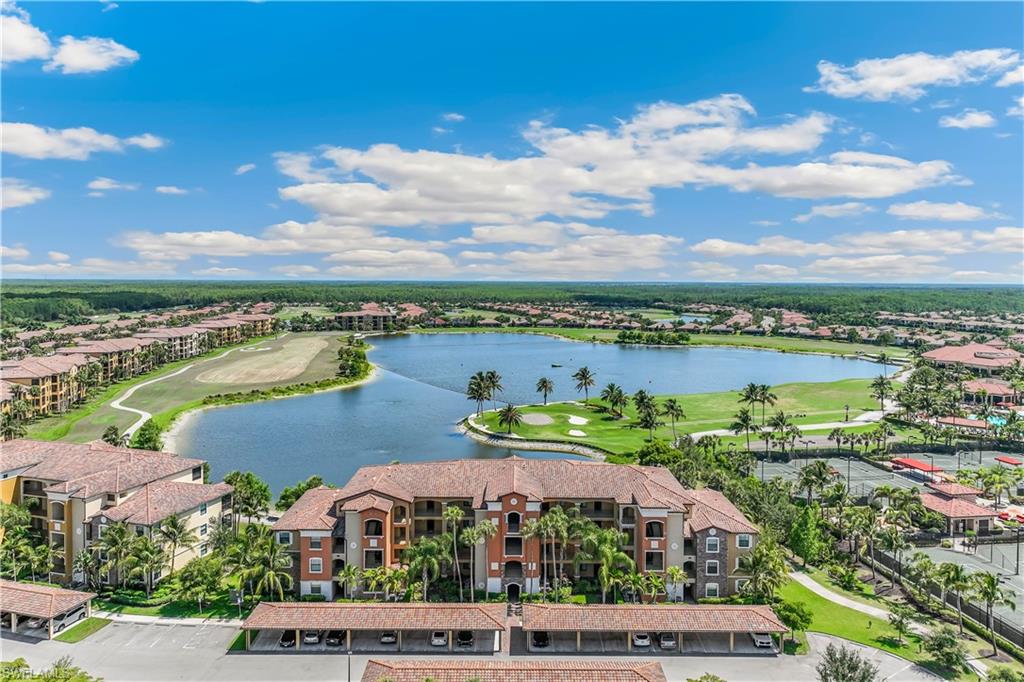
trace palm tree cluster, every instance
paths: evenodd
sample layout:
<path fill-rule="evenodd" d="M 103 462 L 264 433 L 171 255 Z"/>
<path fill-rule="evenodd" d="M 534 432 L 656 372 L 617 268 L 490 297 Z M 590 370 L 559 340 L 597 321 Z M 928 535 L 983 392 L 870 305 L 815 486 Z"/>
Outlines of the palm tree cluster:
<path fill-rule="evenodd" d="M 485 371 L 479 371 L 472 375 L 468 382 L 466 392 L 467 398 L 477 403 L 477 416 L 481 415 L 483 411 L 483 405 L 488 401 L 492 401 L 492 407 L 497 394 L 503 390 L 501 375 L 492 369 Z"/>
<path fill-rule="evenodd" d="M 998 465 L 990 467 L 981 467 L 974 469 L 962 469 L 956 473 L 959 482 L 982 489 L 984 497 L 994 497 L 994 509 L 999 509 L 1004 494 L 1009 498 L 1013 491 L 1024 485 L 1024 468 L 1010 468 Z"/>

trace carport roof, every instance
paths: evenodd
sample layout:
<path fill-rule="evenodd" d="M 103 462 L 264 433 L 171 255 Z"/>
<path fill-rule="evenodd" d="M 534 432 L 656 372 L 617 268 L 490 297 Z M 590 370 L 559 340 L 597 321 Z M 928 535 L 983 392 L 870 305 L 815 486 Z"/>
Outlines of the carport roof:
<path fill-rule="evenodd" d="M 506 606 L 502 604 L 350 603 L 261 602 L 243 624 L 243 629 L 283 629 L 352 630 L 370 631 L 375 630 L 504 630 Z"/>
<path fill-rule="evenodd" d="M 426 679 L 442 682 L 464 682 L 469 679 L 485 682 L 592 682 L 597 679 L 606 682 L 665 682 L 666 678 L 660 663 L 647 661 L 563 660 L 522 660 L 444 659 L 412 660 L 398 659 L 384 660 L 370 659 L 364 671 L 361 682 L 421 682 Z"/>
<path fill-rule="evenodd" d="M 652 605 L 632 604 L 610 605 L 557 605 L 523 604 L 523 629 L 527 631 L 568 631 L 635 632 L 707 632 L 711 633 L 744 632 L 768 633 L 788 631 L 769 606 L 759 605 Z"/>
<path fill-rule="evenodd" d="M 0 610 L 24 616 L 49 619 L 76 608 L 92 599 L 96 594 L 60 588 L 26 584 L 0 579 Z"/>

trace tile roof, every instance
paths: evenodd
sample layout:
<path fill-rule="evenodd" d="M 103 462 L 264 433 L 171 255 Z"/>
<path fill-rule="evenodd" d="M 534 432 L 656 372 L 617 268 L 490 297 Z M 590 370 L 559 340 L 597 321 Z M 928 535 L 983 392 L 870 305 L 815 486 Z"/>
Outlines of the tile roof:
<path fill-rule="evenodd" d="M 135 524 L 148 526 L 162 521 L 172 514 L 178 514 L 194 509 L 204 502 L 208 503 L 217 500 L 233 491 L 233 487 L 225 483 L 208 484 L 171 481 L 159 481 L 146 485 L 118 506 L 99 511 L 94 516 L 103 516 L 115 522 L 123 521 Z"/>
<path fill-rule="evenodd" d="M 187 326 L 183 327 L 160 327 L 144 330 L 136 333 L 135 336 L 139 338 L 170 339 L 185 337 L 200 334 L 209 334 L 211 330 L 198 327 Z"/>
<path fill-rule="evenodd" d="M 948 363 L 958 363 L 963 365 L 990 368 L 1008 367 L 1014 360 L 1022 358 L 1021 354 L 1011 349 L 994 347 L 984 344 L 970 343 L 962 346 L 948 345 L 923 353 L 922 357 L 929 360 Z"/>
<path fill-rule="evenodd" d="M 948 496 L 955 496 L 970 495 L 977 496 L 982 494 L 983 490 L 975 487 L 955 482 L 927 482 L 926 486 L 938 492 Z"/>
<path fill-rule="evenodd" d="M 0 454 L 0 472 L 29 467 L 22 475 L 55 483 L 46 488 L 47 492 L 69 493 L 74 497 L 84 498 L 108 492 L 120 492 L 187 471 L 202 464 L 202 460 L 187 458 L 170 453 L 112 446 L 99 441 L 84 444 L 17 439 L 5 443 Z"/>
<path fill-rule="evenodd" d="M 951 498 L 931 493 L 925 493 L 921 495 L 922 505 L 927 509 L 952 519 L 959 518 L 993 517 L 997 515 L 992 510 L 956 497 Z"/>
<path fill-rule="evenodd" d="M 989 429 L 990 425 L 986 420 L 980 419 L 973 419 L 961 417 L 950 416 L 948 417 L 941 417 L 936 420 L 938 424 L 942 425 L 965 428 L 984 429 Z"/>
<path fill-rule="evenodd" d="M 260 602 L 243 624 L 243 629 L 398 630 L 443 630 L 456 629 L 479 630 L 504 630 L 507 606 L 503 604 L 407 603 L 277 602 Z"/>
<path fill-rule="evenodd" d="M 523 604 L 523 630 L 530 631 L 675 632 L 697 632 L 720 633 L 732 632 L 753 633 L 788 632 L 787 628 L 767 605 L 688 605 L 650 604 L 582 605 L 560 604 Z"/>
<path fill-rule="evenodd" d="M 60 354 L 82 353 L 87 354 L 107 354 L 125 352 L 152 345 L 153 339 L 128 337 L 101 340 L 94 340 L 86 341 L 76 346 L 60 348 L 55 351 Z"/>
<path fill-rule="evenodd" d="M 983 390 L 988 394 L 992 396 L 1001 396 L 1014 395 L 1016 392 L 1009 383 L 992 379 L 977 379 L 964 382 L 964 390 L 969 393 L 977 393 Z"/>
<path fill-rule="evenodd" d="M 307 530 L 328 530 L 333 529 L 336 522 L 336 518 L 328 514 L 337 499 L 338 490 L 321 486 L 306 491 L 281 517 L 273 526 L 273 530 L 277 531 L 282 530 L 290 531 Z"/>
<path fill-rule="evenodd" d="M 471 680 L 482 682 L 665 682 L 666 678 L 660 663 L 649 661 L 566 660 L 493 659 L 432 659 L 371 659 L 364 670 L 361 682 L 422 682 L 427 679 L 437 682 L 464 682 Z"/>
<path fill-rule="evenodd" d="M 742 512 L 737 508 L 720 492 L 709 489 L 685 490 L 685 494 L 695 501 L 687 522 L 690 528 L 695 531 L 700 531 L 710 528 L 715 528 L 732 533 L 757 533 L 758 529 L 754 524 L 750 523 Z"/>
<path fill-rule="evenodd" d="M 73 369 L 87 365 L 94 360 L 79 352 L 74 354 L 58 355 L 39 357 L 30 357 L 19 360 L 11 360 L 0 362 L 0 374 L 6 379 L 20 379 L 43 378 L 68 372 Z"/>
<path fill-rule="evenodd" d="M 15 582 L 0 578 L 0 611 L 13 612 L 21 616 L 44 618 L 48 619 L 71 610 L 91 600 L 96 594 L 60 588 Z"/>

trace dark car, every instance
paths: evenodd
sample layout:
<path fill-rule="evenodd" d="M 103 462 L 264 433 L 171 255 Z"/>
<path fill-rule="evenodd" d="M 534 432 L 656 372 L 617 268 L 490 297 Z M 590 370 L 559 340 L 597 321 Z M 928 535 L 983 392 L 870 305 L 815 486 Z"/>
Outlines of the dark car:
<path fill-rule="evenodd" d="M 279 641 L 279 646 L 286 648 L 294 647 L 296 643 L 296 634 L 294 630 L 287 630 L 283 631 Z"/>
<path fill-rule="evenodd" d="M 458 631 L 456 638 L 456 644 L 460 647 L 472 647 L 474 643 L 474 636 L 472 631 Z"/>
<path fill-rule="evenodd" d="M 547 648 L 550 644 L 550 637 L 548 633 L 544 631 L 536 631 L 532 633 L 532 645 L 536 648 Z"/>
<path fill-rule="evenodd" d="M 334 647 L 341 646 L 345 643 L 346 640 L 345 631 L 339 630 L 332 630 L 327 633 L 325 641 L 326 646 Z"/>

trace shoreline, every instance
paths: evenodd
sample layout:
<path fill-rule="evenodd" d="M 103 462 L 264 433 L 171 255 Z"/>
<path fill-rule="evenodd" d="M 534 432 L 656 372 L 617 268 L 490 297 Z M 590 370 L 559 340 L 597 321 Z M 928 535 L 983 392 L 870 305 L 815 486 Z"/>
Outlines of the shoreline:
<path fill-rule="evenodd" d="M 181 433 L 193 417 L 202 411 L 279 400 L 285 400 L 359 387 L 377 379 L 379 375 L 379 368 L 371 363 L 371 368 L 366 376 L 353 382 L 307 392 L 281 396 L 276 396 L 249 401 L 215 405 L 199 405 L 178 414 L 162 433 L 163 451 L 180 454 L 177 449 Z"/>
<path fill-rule="evenodd" d="M 590 445 L 564 443 L 556 441 L 543 441 L 512 437 L 491 432 L 486 435 L 478 429 L 483 428 L 471 423 L 471 416 L 461 419 L 457 424 L 457 428 L 460 433 L 479 443 L 493 447 L 517 450 L 558 452 L 583 456 L 601 462 L 606 461 L 608 455 L 613 454 Z"/>

